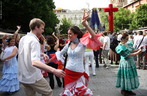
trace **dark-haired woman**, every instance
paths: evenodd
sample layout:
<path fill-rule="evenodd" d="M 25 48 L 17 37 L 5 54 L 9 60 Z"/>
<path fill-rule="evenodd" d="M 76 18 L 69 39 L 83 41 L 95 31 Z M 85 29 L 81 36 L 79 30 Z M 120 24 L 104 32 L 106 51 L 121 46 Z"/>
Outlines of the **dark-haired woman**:
<path fill-rule="evenodd" d="M 55 54 L 55 53 L 59 47 L 59 39 L 55 36 L 54 32 L 53 34 L 49 36 L 48 35 L 46 39 L 48 46 L 47 50 L 47 54 L 51 59 L 51 54 Z M 50 83 L 49 83 L 52 89 L 54 89 L 54 74 L 50 72 L 48 72 L 49 80 L 50 78 Z M 55 62 L 50 62 L 48 65 L 52 67 L 57 69 L 58 68 L 58 64 L 53 63 Z M 56 78 L 57 83 L 60 88 L 62 85 L 62 83 L 59 77 L 55 76 Z"/>
<path fill-rule="evenodd" d="M 16 57 L 18 50 L 16 46 L 15 45 L 15 39 L 13 38 L 11 38 L 7 40 L 8 44 L 4 50 L 4 54 L 2 59 L 3 63 L 3 68 L 2 73 L 3 75 L 1 80 L 0 81 L 0 91 L 9 92 L 7 93 L 12 93 L 19 90 L 19 81 L 17 77 L 18 73 L 18 65 Z"/>
<path fill-rule="evenodd" d="M 70 43 L 66 44 L 64 48 L 56 53 L 57 59 L 62 61 L 64 59 L 60 58 L 64 55 L 63 54 L 67 52 L 68 55 L 67 62 L 65 69 L 66 75 L 64 78 L 64 91 L 59 95 L 62 96 L 91 96 L 93 95 L 92 91 L 88 88 L 87 89 L 88 80 L 88 76 L 85 72 L 83 62 L 83 58 L 86 46 L 80 42 L 80 38 L 81 38 L 83 34 L 81 30 L 76 26 L 72 26 L 68 31 L 68 41 L 69 39 Z M 95 32 L 86 24 L 86 20 L 88 19 L 89 15 L 84 14 L 82 24 L 84 25 L 91 35 L 93 37 L 95 36 Z"/>
<path fill-rule="evenodd" d="M 125 96 L 132 95 L 137 95 L 133 92 L 132 91 L 132 90 L 137 89 L 139 86 L 138 74 L 137 73 L 136 67 L 133 56 L 134 56 L 140 53 L 142 48 L 138 49 L 134 49 L 132 46 L 134 45 L 130 42 L 128 42 L 128 34 L 124 33 L 123 35 L 122 33 L 122 36 L 120 44 L 116 47 L 116 51 L 119 55 L 120 54 L 121 57 L 118 70 L 117 76 L 116 87 L 121 89 L 121 93 Z"/>

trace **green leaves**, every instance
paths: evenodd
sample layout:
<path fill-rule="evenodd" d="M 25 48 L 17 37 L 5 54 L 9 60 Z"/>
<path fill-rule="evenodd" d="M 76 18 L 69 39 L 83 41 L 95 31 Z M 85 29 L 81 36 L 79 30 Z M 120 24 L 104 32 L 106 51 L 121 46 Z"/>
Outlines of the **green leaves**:
<path fill-rule="evenodd" d="M 130 13 L 131 15 L 130 11 L 123 8 L 120 8 L 119 11 L 114 13 L 114 28 L 115 32 L 120 31 L 118 30 L 123 30 L 126 29 L 124 28 L 129 29 L 130 21 L 131 23 L 130 17 Z"/>
<path fill-rule="evenodd" d="M 137 8 L 135 13 L 132 13 L 132 21 L 130 27 L 130 29 L 138 29 L 140 27 L 146 27 L 147 25 L 147 9 L 146 11 L 147 7 L 147 4 L 144 4 L 140 6 L 139 5 L 138 10 Z"/>
<path fill-rule="evenodd" d="M 114 12 L 114 30 L 115 32 L 126 29 L 138 29 L 140 27 L 146 27 L 147 25 L 147 9 L 146 11 L 147 7 L 147 4 L 142 4 L 144 5 L 139 6 L 137 10 L 136 11 L 136 12 L 131 13 L 130 11 L 123 8 L 120 8 L 118 12 Z M 109 15 L 105 15 L 105 13 L 100 12 L 101 20 L 104 25 L 105 23 L 106 27 L 108 26 L 106 24 L 108 24 L 107 21 L 108 23 L 108 19 L 107 16 Z"/>
<path fill-rule="evenodd" d="M 39 18 L 43 20 L 46 24 L 45 29 L 45 34 L 53 33 L 51 32 L 55 31 L 55 28 L 56 24 L 59 23 L 59 19 L 58 21 L 57 17 L 53 11 L 53 10 L 55 7 L 53 0 L 22 0 L 3 0 L 3 15 L 2 24 L 0 26 L 1 27 L 5 29 L 7 29 L 16 30 L 16 26 L 19 25 L 23 26 L 22 27 L 22 31 L 27 32 L 29 31 L 29 21 L 33 18 Z"/>
<path fill-rule="evenodd" d="M 72 27 L 72 21 L 70 19 L 64 18 L 61 20 L 62 24 L 60 27 L 61 32 L 59 33 L 63 34 L 67 34 L 68 30 L 70 27 L 71 25 Z"/>
<path fill-rule="evenodd" d="M 135 20 L 136 18 L 137 22 L 138 27 L 143 27 L 147 26 L 147 4 L 144 4 L 140 6 L 136 11 L 136 15 Z"/>

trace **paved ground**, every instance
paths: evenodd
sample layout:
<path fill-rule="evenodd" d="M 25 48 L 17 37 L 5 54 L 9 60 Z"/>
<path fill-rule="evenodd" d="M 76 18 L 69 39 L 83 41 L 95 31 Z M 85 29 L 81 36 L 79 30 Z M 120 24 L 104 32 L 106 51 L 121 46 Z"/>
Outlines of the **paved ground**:
<path fill-rule="evenodd" d="M 120 93 L 120 89 L 115 88 L 115 83 L 117 70 L 117 66 L 114 66 L 109 69 L 106 69 L 102 67 L 102 64 L 99 69 L 98 67 L 96 70 L 97 75 L 96 76 L 92 76 L 91 74 L 90 78 L 89 85 L 88 87 L 92 89 L 94 96 L 123 96 Z M 139 69 L 138 71 L 140 83 L 140 87 L 136 90 L 133 91 L 137 93 L 137 95 L 135 96 L 147 96 L 147 70 L 143 70 Z M 4 93 L 0 92 L 0 96 L 26 96 L 24 90 L 23 91 L 23 87 L 21 84 L 21 89 L 19 91 L 12 95 L 8 95 Z M 55 85 L 54 94 L 53 96 L 58 96 L 59 93 L 62 92 L 63 89 L 56 86 Z M 0 79 L 1 77 L 1 70 L 0 72 Z M 39 94 L 37 94 L 37 96 L 42 96 Z M 0 70 L 2 66 L 3 65 L 0 65 Z"/>

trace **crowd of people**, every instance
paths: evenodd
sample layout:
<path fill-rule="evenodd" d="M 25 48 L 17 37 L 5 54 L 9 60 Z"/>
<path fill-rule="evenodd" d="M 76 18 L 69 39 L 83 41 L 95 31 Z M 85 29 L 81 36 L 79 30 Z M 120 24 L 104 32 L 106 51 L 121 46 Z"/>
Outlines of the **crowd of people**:
<path fill-rule="evenodd" d="M 68 40 L 65 41 L 61 35 L 59 38 L 54 34 L 43 37 L 42 33 L 44 32 L 45 24 L 41 19 L 37 18 L 32 19 L 29 24 L 30 32 L 24 36 L 20 38 L 18 34 L 21 28 L 20 26 L 17 26 L 17 29 L 13 36 L 9 37 L 6 35 L 3 36 L 0 43 L 1 51 L 0 49 L 1 54 L 0 58 L 3 65 L 2 75 L 3 75 L 0 81 L 0 90 L 9 93 L 7 94 L 12 94 L 20 90 L 20 83 L 25 87 L 26 96 L 35 96 L 36 92 L 40 93 L 43 96 L 53 96 L 54 82 L 55 84 L 54 75 L 56 80 L 59 87 L 64 87 L 63 92 L 58 96 L 92 96 L 93 94 L 92 90 L 88 88 L 88 84 L 89 78 L 91 74 L 89 71 L 89 67 L 93 68 L 92 69 L 92 75 L 96 77 L 96 69 L 102 64 L 106 69 L 111 68 L 111 64 L 119 64 L 116 83 L 116 88 L 121 88 L 121 93 L 125 96 L 132 95 L 136 94 L 131 90 L 137 89 L 139 86 L 138 74 L 136 69 L 146 69 L 146 55 L 147 35 L 144 34 L 143 31 L 138 31 L 136 35 L 125 33 L 118 34 L 115 32 L 112 34 L 106 31 L 105 32 L 95 33 L 91 28 L 86 22 L 89 16 L 87 13 L 84 13 L 82 24 L 85 28 L 87 32 L 82 32 L 79 27 L 75 26 L 70 27 L 67 33 L 68 35 Z M 49 77 L 49 82 L 44 78 Z"/>

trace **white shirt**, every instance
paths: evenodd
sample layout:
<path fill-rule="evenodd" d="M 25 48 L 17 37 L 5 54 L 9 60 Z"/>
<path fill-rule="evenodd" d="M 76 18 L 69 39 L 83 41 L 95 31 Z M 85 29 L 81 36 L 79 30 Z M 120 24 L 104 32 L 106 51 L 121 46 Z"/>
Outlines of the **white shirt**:
<path fill-rule="evenodd" d="M 110 38 L 108 36 L 104 36 L 104 40 L 103 43 L 107 43 L 105 49 L 105 50 L 109 50 L 110 48 Z"/>
<path fill-rule="evenodd" d="M 70 48 L 71 47 L 67 45 L 70 43 L 66 44 L 66 46 L 60 51 L 56 52 L 57 59 L 63 61 L 62 59 L 64 58 L 61 58 L 63 54 L 67 52 L 68 54 L 67 62 L 66 67 L 68 69 L 72 71 L 79 72 L 84 72 L 83 57 L 84 57 L 85 49 L 86 47 L 81 43 L 80 42 L 74 50 Z"/>
<path fill-rule="evenodd" d="M 133 46 L 134 48 L 138 48 L 138 46 L 140 47 L 144 46 L 143 47 L 142 52 L 145 52 L 146 50 L 147 38 L 147 36 L 144 37 L 143 42 L 142 40 L 143 36 L 144 35 L 137 35 L 134 39 L 134 45 Z M 141 45 L 140 43 L 142 41 Z M 139 45 L 140 44 L 140 46 Z"/>
<path fill-rule="evenodd" d="M 100 36 L 99 39 L 102 44 L 104 41 L 104 37 L 102 36 Z"/>
<path fill-rule="evenodd" d="M 19 55 L 18 60 L 19 74 L 19 78 L 20 82 L 27 84 L 31 84 L 34 83 L 39 80 L 43 78 L 42 74 L 41 73 L 40 69 L 37 68 L 32 65 L 32 61 L 35 60 L 40 60 L 40 47 L 39 40 L 36 35 L 35 35 L 32 33 L 26 33 L 28 34 L 21 38 L 21 39 L 19 43 Z"/>
<path fill-rule="evenodd" d="M 119 34 L 117 37 L 117 40 L 120 41 L 121 41 L 122 35 L 123 34 Z"/>

